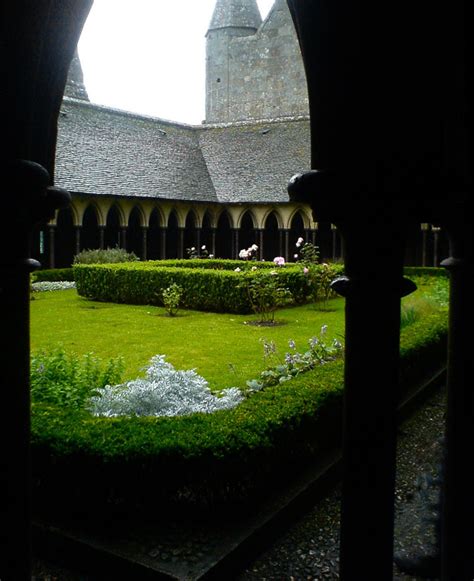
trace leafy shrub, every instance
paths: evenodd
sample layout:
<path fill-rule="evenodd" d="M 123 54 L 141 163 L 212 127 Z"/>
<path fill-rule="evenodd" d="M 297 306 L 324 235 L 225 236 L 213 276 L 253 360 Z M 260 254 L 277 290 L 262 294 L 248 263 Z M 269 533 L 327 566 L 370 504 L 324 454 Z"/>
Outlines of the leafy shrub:
<path fill-rule="evenodd" d="M 98 389 L 110 384 L 119 382 L 123 371 L 123 363 L 120 358 L 112 359 L 105 364 L 91 353 L 81 357 L 77 355 L 65 352 L 64 348 L 57 348 L 50 351 L 40 351 L 32 355 L 30 377 L 32 401 L 62 406 L 81 408 L 89 397 Z"/>
<path fill-rule="evenodd" d="M 97 390 L 95 395 L 88 401 L 88 408 L 94 415 L 110 417 L 123 416 L 181 416 L 198 412 L 203 413 L 212 413 L 219 410 L 230 409 L 242 402 L 243 396 L 239 389 L 231 388 L 223 390 L 219 397 L 212 393 L 206 380 L 193 370 L 177 370 L 169 363 L 165 361 L 165 355 L 156 355 L 151 359 L 144 379 L 137 379 L 120 385 L 112 386 L 108 385 Z"/>
<path fill-rule="evenodd" d="M 284 306 L 292 301 L 292 295 L 288 288 L 283 286 L 277 271 L 272 270 L 268 272 L 262 271 L 247 271 L 239 284 L 239 288 L 244 288 L 246 292 L 253 311 L 259 318 L 258 323 L 270 323 L 274 322 L 275 311 L 279 308 Z"/>
<path fill-rule="evenodd" d="M 74 257 L 74 264 L 107 264 L 129 262 L 134 262 L 140 259 L 132 252 L 128 252 L 124 249 L 119 247 L 114 248 L 100 249 L 84 250 L 82 251 Z"/>
<path fill-rule="evenodd" d="M 180 286 L 173 282 L 170 286 L 163 290 L 162 294 L 162 298 L 163 304 L 169 316 L 175 316 L 177 313 L 179 308 L 183 290 Z"/>

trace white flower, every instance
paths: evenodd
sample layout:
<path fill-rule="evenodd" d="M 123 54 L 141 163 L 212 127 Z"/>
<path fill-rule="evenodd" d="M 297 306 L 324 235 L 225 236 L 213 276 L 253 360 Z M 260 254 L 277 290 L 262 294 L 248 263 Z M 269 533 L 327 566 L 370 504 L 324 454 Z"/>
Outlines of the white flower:
<path fill-rule="evenodd" d="M 320 334 L 323 336 L 326 334 L 328 327 L 327 325 L 323 325 L 321 328 Z"/>
<path fill-rule="evenodd" d="M 298 259 L 298 254 L 294 254 L 293 258 L 294 256 L 294 259 Z"/>
<path fill-rule="evenodd" d="M 253 244 L 250 248 L 251 250 L 255 252 L 257 251 L 259 247 L 255 244 Z"/>
<path fill-rule="evenodd" d="M 201 248 L 201 250 L 206 250 L 206 245 L 202 245 Z"/>
<path fill-rule="evenodd" d="M 197 249 L 195 247 L 191 247 L 191 251 L 195 251 Z"/>
<path fill-rule="evenodd" d="M 238 266 L 235 270 L 234 268 L 234 272 L 241 272 L 241 270 Z"/>
<path fill-rule="evenodd" d="M 301 237 L 299 237 L 297 241 L 297 244 L 300 245 L 304 242 L 304 239 Z"/>
<path fill-rule="evenodd" d="M 256 265 L 255 267 L 254 265 L 251 269 L 252 271 L 256 271 L 257 269 Z"/>
<path fill-rule="evenodd" d="M 273 259 L 273 262 L 278 266 L 282 266 L 285 264 L 285 260 L 284 257 L 278 256 Z"/>
<path fill-rule="evenodd" d="M 239 258 L 244 259 L 248 258 L 249 254 L 248 250 L 244 249 L 241 249 L 239 253 Z"/>

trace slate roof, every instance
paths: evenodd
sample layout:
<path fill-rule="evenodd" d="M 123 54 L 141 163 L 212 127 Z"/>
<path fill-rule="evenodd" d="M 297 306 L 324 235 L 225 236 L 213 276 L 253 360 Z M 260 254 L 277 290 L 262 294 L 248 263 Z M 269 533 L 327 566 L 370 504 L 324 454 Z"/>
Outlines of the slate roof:
<path fill-rule="evenodd" d="M 251 203 L 272 202 L 288 202 L 287 185 L 293 174 L 310 169 L 310 132 L 309 121 L 306 117 L 280 120 L 262 121 L 250 123 L 238 123 L 219 126 L 208 126 L 200 131 L 200 146 L 218 198 L 220 202 L 247 202 Z"/>
<path fill-rule="evenodd" d="M 74 192 L 101 195 L 119 195 L 201 201 L 218 201 L 199 146 L 197 133 L 193 127 L 165 121 L 65 98 L 63 102 L 59 121 L 55 179 L 57 185 Z"/>
<path fill-rule="evenodd" d="M 288 202 L 287 183 L 294 173 L 310 168 L 310 147 L 309 120 L 305 118 L 290 118 L 257 122 L 194 126 L 176 123 L 99 106 L 82 101 L 64 98 L 59 122 L 55 183 L 73 192 L 100 195 L 116 195 L 188 201 L 239 203 Z"/>

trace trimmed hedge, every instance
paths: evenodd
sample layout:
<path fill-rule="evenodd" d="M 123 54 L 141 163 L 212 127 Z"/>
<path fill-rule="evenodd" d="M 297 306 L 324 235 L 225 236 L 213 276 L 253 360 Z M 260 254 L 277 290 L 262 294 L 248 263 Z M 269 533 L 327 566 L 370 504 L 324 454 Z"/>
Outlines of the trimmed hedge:
<path fill-rule="evenodd" d="M 72 266 L 71 268 L 51 269 L 39 270 L 32 273 L 32 282 L 74 282 L 74 274 Z"/>
<path fill-rule="evenodd" d="M 416 276 L 417 277 L 424 277 L 422 276 L 431 277 L 440 277 L 449 278 L 449 273 L 446 268 L 438 267 L 424 267 L 414 266 L 412 267 L 404 267 L 404 275 L 408 277 Z"/>
<path fill-rule="evenodd" d="M 52 406 L 34 404 L 32 418 L 32 439 L 35 504 L 49 511 L 53 510 L 103 515 L 107 511 L 149 516 L 184 509 L 189 516 L 191 509 L 220 510 L 231 507 L 239 511 L 239 500 L 257 500 L 268 493 L 269 482 L 273 489 L 292 475 L 299 467 L 340 445 L 340 435 L 343 382 L 343 361 L 336 361 L 299 376 L 292 380 L 254 394 L 235 409 L 210 415 L 203 414 L 174 418 L 95 418 L 84 412 L 72 412 Z M 426 317 L 406 328 L 401 334 L 401 355 L 402 397 L 441 366 L 446 357 L 447 312 L 443 311 Z"/>
<path fill-rule="evenodd" d="M 233 270 L 195 267 L 189 268 L 162 265 L 169 261 L 151 261 L 144 263 L 129 263 L 102 265 L 74 265 L 74 274 L 78 293 L 82 296 L 95 300 L 119 303 L 162 305 L 162 292 L 174 282 L 184 289 L 180 307 L 197 310 L 245 314 L 253 311 L 246 290 L 240 286 L 243 274 Z M 271 265 L 277 272 L 282 286 L 289 289 L 296 303 L 303 303 L 309 293 L 308 282 L 300 266 L 286 266 L 282 268 Z M 190 260 L 175 262 L 198 263 L 213 263 L 219 261 Z M 230 263 L 242 265 L 242 261 L 226 261 Z M 337 267 L 342 273 L 342 266 Z"/>

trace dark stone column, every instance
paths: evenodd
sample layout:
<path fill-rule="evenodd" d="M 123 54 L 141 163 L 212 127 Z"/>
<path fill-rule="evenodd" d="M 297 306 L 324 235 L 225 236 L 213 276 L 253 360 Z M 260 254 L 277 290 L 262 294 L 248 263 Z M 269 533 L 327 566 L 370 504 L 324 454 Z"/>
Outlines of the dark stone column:
<path fill-rule="evenodd" d="M 472 451 L 474 443 L 474 406 L 472 342 L 468 338 L 472 335 L 473 325 L 473 280 L 472 231 L 469 222 L 469 211 L 467 203 L 457 226 L 452 225 L 448 229 L 451 246 L 451 256 L 441 263 L 450 273 L 450 301 L 447 380 L 446 455 L 443 483 L 441 529 L 442 581 L 471 581 L 474 577 L 474 557 L 473 553 L 474 541 L 474 478 L 472 468 Z"/>
<path fill-rule="evenodd" d="M 366 575 L 368 569 L 378 572 L 378 579 L 392 579 L 392 573 L 396 439 L 396 416 L 399 388 L 398 381 L 400 314 L 400 298 L 415 289 L 414 284 L 403 279 L 403 249 L 398 242 L 403 239 L 403 233 L 394 229 L 373 231 L 373 220 L 358 220 L 356 228 L 345 224 L 339 225 L 348 248 L 345 265 L 347 277 L 333 283 L 333 288 L 346 298 L 346 338 L 343 431 L 343 479 L 341 513 L 341 554 L 340 577 L 346 579 L 374 578 Z M 369 243 L 375 256 L 384 256 L 384 265 L 369 264 L 364 255 Z M 366 363 L 364 353 L 370 343 L 373 348 L 370 357 L 370 367 Z M 384 341 L 373 341 L 374 328 Z M 380 390 L 380 377 L 383 377 L 383 395 Z"/>
<path fill-rule="evenodd" d="M 240 249 L 239 248 L 239 230 L 238 228 L 234 228 L 233 230 L 232 228 L 232 246 L 231 257 L 232 259 L 236 259 L 238 255 Z"/>
<path fill-rule="evenodd" d="M 141 255 L 142 260 L 146 261 L 147 259 L 147 239 L 148 227 L 143 225 L 142 230 L 142 257 Z"/>
<path fill-rule="evenodd" d="M 105 246 L 105 228 L 107 228 L 103 225 L 100 225 L 98 226 L 99 230 L 99 248 L 103 250 Z"/>
<path fill-rule="evenodd" d="M 127 250 L 127 226 L 123 226 L 125 227 L 121 227 L 120 232 L 120 247 L 125 250 Z"/>
<path fill-rule="evenodd" d="M 284 252 L 283 256 L 284 256 L 286 262 L 289 262 L 290 258 L 289 253 L 289 242 L 290 230 L 288 229 L 283 230 L 284 240 L 283 247 L 284 245 Z"/>
<path fill-rule="evenodd" d="M 337 256 L 337 227 L 333 224 L 331 224 L 332 242 L 332 260 L 335 261 Z"/>
<path fill-rule="evenodd" d="M 79 225 L 75 225 L 75 253 L 76 255 L 80 253 L 81 251 L 81 228 L 83 228 Z"/>
<path fill-rule="evenodd" d="M 178 231 L 178 258 L 180 259 L 184 258 L 184 235 L 185 229 L 179 226 Z"/>
<path fill-rule="evenodd" d="M 263 260 L 264 256 L 264 229 L 257 229 L 258 241 L 258 245 L 259 247 L 258 252 L 259 260 Z"/>
<path fill-rule="evenodd" d="M 211 228 L 211 253 L 214 257 L 216 254 L 216 228 Z"/>
<path fill-rule="evenodd" d="M 48 266 L 51 270 L 55 268 L 55 234 L 56 226 L 52 225 L 48 225 L 49 239 L 49 262 Z"/>
<path fill-rule="evenodd" d="M 5 412 L 0 423 L 0 440 L 2 444 L 0 459 L 0 512 L 1 516 L 0 539 L 0 579 L 20 581 L 30 579 L 31 550 L 30 535 L 31 501 L 30 480 L 30 404 L 29 381 L 30 344 L 29 340 L 30 272 L 41 265 L 29 257 L 29 239 L 35 223 L 46 223 L 54 217 L 54 209 L 68 204 L 70 197 L 66 192 L 48 186 L 50 179 L 47 171 L 39 164 L 22 160 L 4 163 L 2 177 L 3 209 L 12 228 L 0 230 L 0 246 L 6 250 L 0 258 L 0 352 L 2 356 L 2 381 Z"/>
<path fill-rule="evenodd" d="M 201 227 L 196 227 L 195 231 L 196 235 L 196 248 L 199 256 L 201 253 Z"/>
<path fill-rule="evenodd" d="M 440 263 L 439 258 L 439 234 L 441 229 L 439 227 L 433 226 L 432 225 L 433 239 L 433 266 L 435 267 L 439 267 Z"/>
<path fill-rule="evenodd" d="M 167 235 L 167 228 L 165 227 L 161 227 L 160 230 L 161 240 L 160 257 L 162 260 L 166 259 L 166 247 L 167 239 L 166 241 Z"/>
<path fill-rule="evenodd" d="M 421 223 L 422 239 L 422 266 L 426 266 L 427 264 L 427 236 L 429 228 L 429 224 L 424 223 L 422 225 Z"/>

